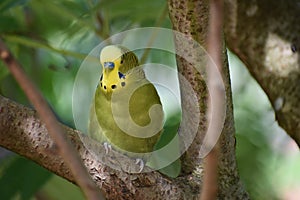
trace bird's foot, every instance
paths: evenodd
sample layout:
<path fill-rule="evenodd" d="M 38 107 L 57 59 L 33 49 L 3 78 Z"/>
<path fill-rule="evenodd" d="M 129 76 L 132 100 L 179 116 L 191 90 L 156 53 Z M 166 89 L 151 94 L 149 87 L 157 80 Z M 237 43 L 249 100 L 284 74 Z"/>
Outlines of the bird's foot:
<path fill-rule="evenodd" d="M 137 158 L 135 164 L 139 165 L 140 169 L 139 169 L 138 173 L 141 173 L 144 168 L 145 165 L 143 160 L 139 158 Z"/>
<path fill-rule="evenodd" d="M 105 142 L 103 143 L 105 150 L 105 154 L 108 154 L 112 149 L 111 145 L 109 143 Z"/>

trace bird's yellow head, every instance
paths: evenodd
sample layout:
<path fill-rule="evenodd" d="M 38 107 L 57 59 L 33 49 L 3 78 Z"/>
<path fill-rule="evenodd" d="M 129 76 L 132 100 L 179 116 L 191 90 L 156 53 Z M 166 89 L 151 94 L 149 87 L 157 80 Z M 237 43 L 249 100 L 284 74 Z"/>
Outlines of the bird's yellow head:
<path fill-rule="evenodd" d="M 114 90 L 120 87 L 125 87 L 126 84 L 125 79 L 125 73 L 130 69 L 137 66 L 138 62 L 137 58 L 134 53 L 130 51 L 124 47 L 117 45 L 111 45 L 103 48 L 100 54 L 100 62 L 103 68 L 102 75 L 100 79 L 100 86 L 105 93 L 110 93 Z"/>

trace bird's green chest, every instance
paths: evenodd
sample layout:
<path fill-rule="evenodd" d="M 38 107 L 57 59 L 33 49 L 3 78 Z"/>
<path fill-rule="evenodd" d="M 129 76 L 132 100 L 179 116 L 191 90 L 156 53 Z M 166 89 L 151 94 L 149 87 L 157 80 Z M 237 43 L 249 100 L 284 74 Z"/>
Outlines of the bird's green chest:
<path fill-rule="evenodd" d="M 139 153 L 151 152 L 159 137 L 163 126 L 163 111 L 159 97 L 153 85 L 145 79 L 145 81 L 135 82 L 126 82 L 126 86 L 119 90 L 116 90 L 111 93 L 106 93 L 98 87 L 95 96 L 95 111 L 100 126 L 106 139 L 110 144 L 119 149 L 130 152 Z"/>

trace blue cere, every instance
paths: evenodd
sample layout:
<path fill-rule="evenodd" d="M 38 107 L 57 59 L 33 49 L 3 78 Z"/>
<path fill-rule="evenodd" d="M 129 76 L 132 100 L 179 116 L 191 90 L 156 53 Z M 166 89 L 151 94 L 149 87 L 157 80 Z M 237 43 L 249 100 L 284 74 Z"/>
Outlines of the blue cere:
<path fill-rule="evenodd" d="M 106 68 L 113 69 L 115 66 L 114 62 L 104 62 L 104 68 Z"/>

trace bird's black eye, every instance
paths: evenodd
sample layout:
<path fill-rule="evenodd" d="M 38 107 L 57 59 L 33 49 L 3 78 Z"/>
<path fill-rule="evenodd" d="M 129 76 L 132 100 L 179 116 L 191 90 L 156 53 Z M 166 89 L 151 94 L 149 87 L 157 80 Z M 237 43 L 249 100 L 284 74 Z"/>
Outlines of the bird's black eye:
<path fill-rule="evenodd" d="M 123 59 L 121 59 L 120 64 L 123 64 Z"/>
<path fill-rule="evenodd" d="M 112 85 L 111 87 L 112 89 L 116 89 L 117 86 L 116 85 Z"/>

